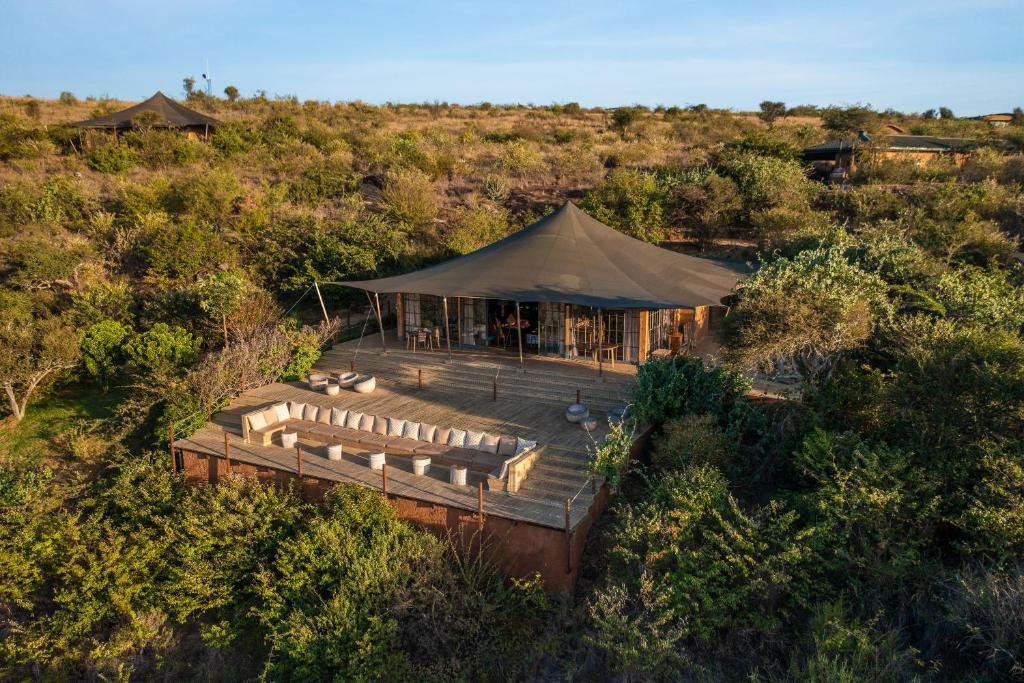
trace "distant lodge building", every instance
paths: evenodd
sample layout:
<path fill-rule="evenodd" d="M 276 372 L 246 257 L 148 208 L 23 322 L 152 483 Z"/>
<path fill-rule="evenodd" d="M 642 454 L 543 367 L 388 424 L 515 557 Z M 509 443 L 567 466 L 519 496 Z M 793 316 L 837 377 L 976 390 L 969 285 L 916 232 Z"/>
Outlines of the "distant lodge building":
<path fill-rule="evenodd" d="M 411 337 L 422 332 L 433 346 L 449 344 L 478 350 L 505 349 L 525 354 L 609 362 L 642 363 L 658 350 L 679 353 L 706 335 L 716 310 L 748 269 L 742 264 L 719 262 L 677 253 L 627 237 L 587 215 L 570 202 L 544 219 L 496 243 L 472 253 L 417 272 L 377 280 L 344 284 L 378 294 L 395 294 L 398 338 L 415 344 Z"/>
<path fill-rule="evenodd" d="M 216 119 L 178 103 L 158 91 L 151 98 L 121 111 L 71 124 L 82 129 L 92 129 L 116 132 L 145 128 L 175 129 L 185 132 L 188 137 L 193 139 L 208 138 L 209 134 L 220 122 Z"/>
<path fill-rule="evenodd" d="M 840 139 L 805 148 L 802 155 L 804 163 L 812 165 L 821 177 L 834 181 L 840 181 L 856 172 L 857 158 L 866 156 L 887 159 L 913 160 L 919 165 L 926 165 L 938 159 L 951 159 L 955 165 L 960 166 L 964 163 L 978 144 L 977 140 L 962 138 L 949 138 L 915 135 L 891 135 L 869 136 L 862 131 L 856 139 Z"/>
<path fill-rule="evenodd" d="M 1013 122 L 1014 115 L 1011 113 L 991 113 L 970 118 L 973 120 L 984 121 L 995 127 L 1001 127 L 1006 126 Z"/>

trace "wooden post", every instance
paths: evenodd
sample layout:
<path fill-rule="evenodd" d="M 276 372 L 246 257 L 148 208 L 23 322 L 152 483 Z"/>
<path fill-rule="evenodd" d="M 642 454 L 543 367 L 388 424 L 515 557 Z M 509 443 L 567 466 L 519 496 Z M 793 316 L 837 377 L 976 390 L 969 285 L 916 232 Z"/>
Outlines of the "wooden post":
<path fill-rule="evenodd" d="M 226 470 L 229 474 L 231 471 L 231 463 L 229 447 L 229 436 L 227 432 L 225 432 L 224 437 L 224 448 L 226 464 Z"/>
<path fill-rule="evenodd" d="M 421 391 L 423 387 L 422 378 L 422 368 L 418 368 L 418 387 Z"/>
<path fill-rule="evenodd" d="M 483 495 L 484 485 L 482 480 L 478 484 L 478 523 L 480 531 L 483 532 L 484 522 L 484 508 Z"/>
<path fill-rule="evenodd" d="M 497 398 L 497 378 L 493 378 L 493 387 L 492 400 L 496 402 Z"/>
<path fill-rule="evenodd" d="M 523 353 L 522 330 L 520 310 L 520 305 L 519 301 L 515 301 L 516 309 L 517 337 L 518 338 L 519 354 L 520 366 L 524 366 Z"/>
<path fill-rule="evenodd" d="M 444 325 L 446 342 L 449 362 L 450 364 L 452 361 L 452 356 L 450 338 L 450 330 L 447 297 L 443 297 L 444 321 Z"/>
<path fill-rule="evenodd" d="M 350 371 L 354 372 L 355 371 L 354 360 L 350 360 Z"/>
<path fill-rule="evenodd" d="M 168 427 L 169 439 L 169 448 L 172 470 L 172 472 L 177 472 L 177 465 L 175 457 L 175 452 L 174 445 L 175 441 L 174 434 L 174 425 L 170 424 Z"/>
<path fill-rule="evenodd" d="M 387 465 L 385 462 L 382 466 L 382 493 L 386 499 L 388 495 L 388 484 L 387 469 Z"/>
<path fill-rule="evenodd" d="M 572 557 L 571 534 L 571 514 L 572 500 L 568 496 L 565 500 L 565 533 L 566 547 L 567 573 L 572 572 Z"/>
<path fill-rule="evenodd" d="M 325 322 L 330 323 L 330 319 L 326 310 L 325 304 L 318 286 L 318 284 L 314 279 L 314 286 L 319 302 L 323 315 Z"/>
<path fill-rule="evenodd" d="M 374 300 L 370 298 L 370 294 L 368 290 L 363 290 L 365 291 L 372 310 L 375 314 L 378 321 L 382 346 L 382 350 L 385 354 L 387 352 L 380 305 L 379 298 L 379 294 L 374 293 L 374 298 L 376 301 L 376 306 L 374 306 Z"/>
<path fill-rule="evenodd" d="M 297 477 L 299 481 L 300 489 L 301 492 L 302 468 L 302 455 L 301 446 L 296 445 L 297 467 Z"/>
<path fill-rule="evenodd" d="M 598 362 L 599 376 L 603 376 L 603 366 L 602 359 L 603 351 L 603 324 L 602 309 L 598 307 L 597 314 L 597 319 L 595 328 L 598 338 L 598 348 L 597 352 Z"/>
<path fill-rule="evenodd" d="M 577 387 L 576 394 L 576 403 L 579 404 L 581 403 L 581 389 Z"/>

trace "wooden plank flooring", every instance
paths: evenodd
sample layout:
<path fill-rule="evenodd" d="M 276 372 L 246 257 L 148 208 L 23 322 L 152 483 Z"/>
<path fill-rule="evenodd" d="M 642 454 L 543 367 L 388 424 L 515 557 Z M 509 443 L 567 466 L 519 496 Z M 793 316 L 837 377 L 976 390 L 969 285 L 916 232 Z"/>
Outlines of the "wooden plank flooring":
<path fill-rule="evenodd" d="M 279 402 L 292 400 L 355 409 L 361 412 L 497 434 L 508 434 L 539 442 L 540 453 L 536 465 L 517 494 L 485 490 L 485 513 L 559 529 L 564 528 L 564 499 L 573 498 L 571 521 L 573 528 L 582 521 L 593 498 L 588 455 L 608 431 L 603 414 L 597 414 L 599 427 L 591 434 L 564 420 L 565 405 L 573 400 L 575 391 L 593 374 L 569 364 L 546 364 L 531 370 L 568 399 L 538 400 L 536 384 L 507 382 L 497 400 L 474 384 L 476 358 L 465 359 L 468 369 L 454 381 L 472 385 L 465 388 L 435 381 L 420 389 L 406 378 L 394 381 L 387 375 L 400 373 L 405 362 L 403 353 L 378 354 L 383 374 L 377 375 L 377 389 L 368 395 L 345 390 L 335 397 L 309 390 L 304 382 L 275 383 L 241 394 L 192 437 L 178 441 L 181 447 L 203 453 L 222 454 L 224 433 L 229 433 L 233 460 L 295 472 L 295 451 L 277 446 L 246 444 L 241 441 L 241 415 Z M 389 456 L 389 492 L 411 498 L 476 512 L 478 475 L 470 474 L 469 487 L 448 484 L 448 469 L 434 464 L 429 477 L 413 476 L 409 458 Z M 349 481 L 381 489 L 381 473 L 369 470 L 362 451 L 347 448 L 344 461 L 327 461 L 324 446 L 307 442 L 304 449 L 311 454 L 304 463 L 304 474 L 334 481 Z M 344 348 L 325 354 L 318 367 L 335 371 L 348 369 Z M 632 378 L 627 375 L 623 387 L 631 386 Z M 367 356 L 361 354 L 359 363 L 366 363 Z"/>
<path fill-rule="evenodd" d="M 448 468 L 433 466 L 427 476 L 415 476 L 411 470 L 411 459 L 399 456 L 388 456 L 388 492 L 412 499 L 449 506 L 475 513 L 477 509 L 477 477 L 471 474 L 468 486 L 454 486 L 447 482 Z M 364 451 L 348 449 L 342 462 L 327 460 L 324 446 L 304 442 L 303 475 L 331 481 L 354 483 L 382 490 L 382 474 L 367 467 Z M 565 528 L 564 503 L 502 492 L 484 490 L 484 515 L 492 515 L 558 529 Z M 244 443 L 239 435 L 229 433 L 229 444 L 232 462 L 239 462 L 291 472 L 297 472 L 296 454 L 292 449 Z M 204 427 L 191 437 L 178 440 L 175 444 L 180 448 L 206 454 L 224 455 L 224 431 L 211 424 Z M 574 529 L 585 519 L 591 498 L 587 495 L 579 497 L 571 510 L 571 525 Z M 256 405 L 266 402 L 257 400 Z"/>

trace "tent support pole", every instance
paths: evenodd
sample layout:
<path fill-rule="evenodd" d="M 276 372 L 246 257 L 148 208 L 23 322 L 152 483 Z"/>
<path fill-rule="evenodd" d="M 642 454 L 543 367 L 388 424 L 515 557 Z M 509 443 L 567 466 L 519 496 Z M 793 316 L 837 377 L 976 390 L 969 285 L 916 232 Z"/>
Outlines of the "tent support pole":
<path fill-rule="evenodd" d="M 452 356 L 450 338 L 450 330 L 448 308 L 447 298 L 446 295 L 443 299 L 445 333 L 449 364 L 452 362 Z"/>
<path fill-rule="evenodd" d="M 321 292 L 318 286 L 318 284 L 314 279 L 314 287 L 316 291 L 319 303 L 326 323 L 330 324 L 330 321 Z"/>
<path fill-rule="evenodd" d="M 521 324 L 520 305 L 519 301 L 516 301 L 516 317 L 517 331 L 519 354 L 519 360 L 521 368 L 524 364 L 523 355 L 522 328 Z"/>
<path fill-rule="evenodd" d="M 597 323 L 596 327 L 598 339 L 598 364 L 599 376 L 603 376 L 603 323 L 602 308 L 597 308 Z"/>
<path fill-rule="evenodd" d="M 376 301 L 376 306 L 374 306 L 374 301 L 370 299 L 369 290 L 364 290 L 366 293 L 372 309 L 376 315 L 378 321 L 382 346 L 382 350 L 385 354 L 387 352 L 381 312 L 379 298 L 379 294 L 375 292 L 373 297 Z"/>

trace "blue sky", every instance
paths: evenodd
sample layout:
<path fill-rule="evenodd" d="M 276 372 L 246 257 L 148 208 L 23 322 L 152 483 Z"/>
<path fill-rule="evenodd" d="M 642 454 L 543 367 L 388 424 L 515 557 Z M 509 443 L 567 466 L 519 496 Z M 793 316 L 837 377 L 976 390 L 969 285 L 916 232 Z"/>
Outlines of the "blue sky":
<path fill-rule="evenodd" d="M 912 111 L 948 105 L 961 115 L 1007 110 L 1024 102 L 1024 0 L 945 0 L 890 2 L 616 2 L 453 1 L 272 2 L 265 0 L 164 0 L 0 1 L 0 94 L 55 96 L 61 91 L 138 100 L 158 89 L 179 97 L 184 75 L 200 76 L 209 60 L 216 93 L 233 83 L 245 96 L 263 88 L 270 95 L 297 95 L 300 99 L 420 102 L 424 101 L 549 103 L 573 101 L 588 105 L 707 103 L 712 106 L 752 110 L 763 98 L 823 105 L 861 103 Z"/>

